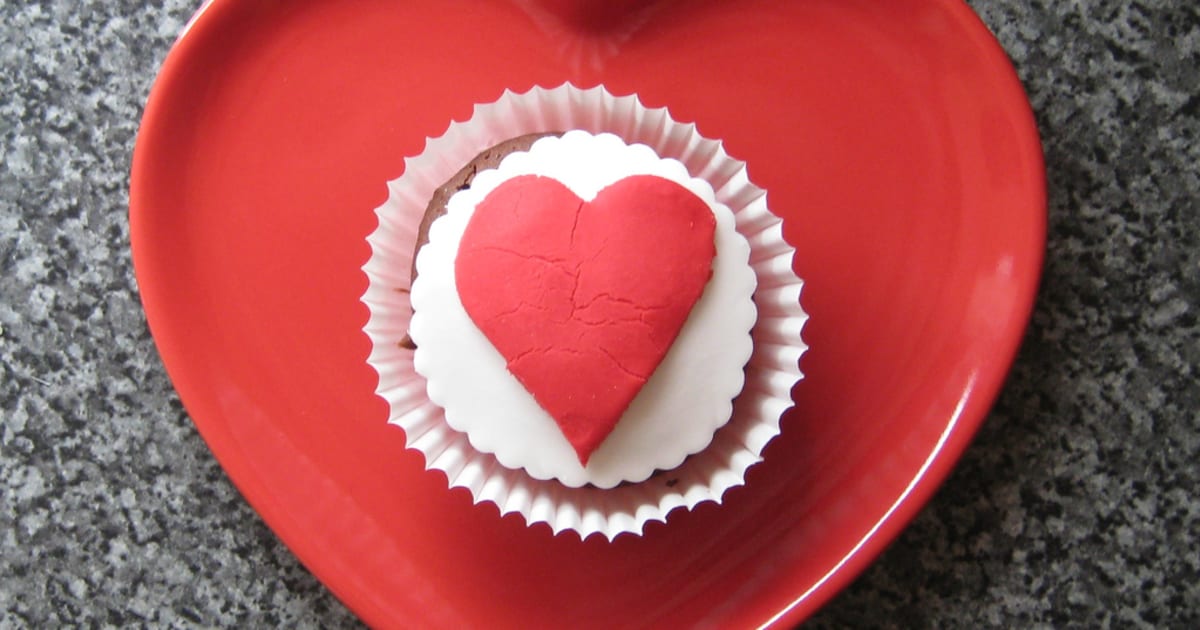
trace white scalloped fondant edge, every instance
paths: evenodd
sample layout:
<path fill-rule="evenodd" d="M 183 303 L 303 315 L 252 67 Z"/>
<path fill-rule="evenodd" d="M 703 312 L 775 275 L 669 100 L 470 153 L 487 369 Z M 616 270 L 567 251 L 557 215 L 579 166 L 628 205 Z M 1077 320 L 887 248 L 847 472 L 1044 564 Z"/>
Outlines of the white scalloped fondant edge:
<path fill-rule="evenodd" d="M 419 275 L 409 294 L 415 311 L 408 331 L 417 345 L 413 366 L 427 381 L 427 394 L 443 410 L 449 426 L 466 434 L 473 449 L 494 455 L 501 464 L 540 480 L 555 480 L 573 488 L 589 485 L 605 488 L 645 481 L 657 470 L 671 470 L 710 444 L 713 434 L 732 417 L 732 399 L 744 388 L 744 368 L 753 350 L 751 331 L 758 313 L 752 300 L 758 278 L 748 263 L 750 246 L 736 229 L 732 209 L 716 201 L 715 192 L 705 180 L 691 177 L 680 161 L 661 158 L 647 145 L 629 145 L 613 134 L 594 135 L 574 129 L 559 137 L 540 138 L 528 151 L 509 154 L 496 168 L 477 173 L 470 188 L 457 192 L 447 204 L 447 214 L 435 222 L 416 262 Z M 456 289 L 453 269 L 459 241 L 477 203 L 503 182 L 522 173 L 552 176 L 586 200 L 617 180 L 632 175 L 652 174 L 679 183 L 705 202 L 716 219 L 717 255 L 713 262 L 713 275 L 670 351 L 614 430 L 584 468 L 552 419 L 508 371 L 501 356 L 465 312 Z"/>

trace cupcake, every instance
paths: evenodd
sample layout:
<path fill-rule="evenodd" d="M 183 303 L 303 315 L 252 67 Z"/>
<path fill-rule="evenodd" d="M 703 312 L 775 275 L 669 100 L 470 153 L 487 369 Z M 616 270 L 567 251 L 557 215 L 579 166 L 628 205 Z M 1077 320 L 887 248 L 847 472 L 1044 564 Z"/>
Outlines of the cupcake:
<path fill-rule="evenodd" d="M 716 201 L 711 185 L 690 175 L 679 161 L 660 158 L 646 145 L 628 145 L 613 134 L 594 135 L 577 130 L 538 140 L 527 150 L 509 154 L 496 168 L 478 173 L 470 186 L 449 198 L 447 213 L 432 224 L 428 242 L 417 255 L 410 334 L 416 343 L 414 367 L 426 379 L 430 399 L 444 409 L 449 426 L 466 434 L 474 449 L 494 455 L 503 466 L 573 487 L 612 488 L 622 482 L 644 482 L 654 471 L 674 469 L 688 456 L 703 449 L 731 415 L 731 401 L 743 387 L 743 369 L 751 354 L 756 277 L 749 265 L 749 244 L 735 229 L 732 210 Z"/>
<path fill-rule="evenodd" d="M 428 467 L 446 472 L 451 486 L 467 487 L 478 501 L 578 535 L 641 533 L 645 523 L 706 500 L 720 502 L 727 489 L 743 483 L 744 475 L 779 429 L 779 416 L 791 405 L 790 388 L 800 377 L 800 282 L 791 271 L 792 250 L 781 238 L 779 219 L 767 212 L 764 193 L 749 183 L 744 165 L 661 109 L 646 109 L 636 99 L 568 86 L 503 96 L 427 144 L 423 154 L 407 161 L 404 176 L 391 184 L 392 196 L 379 210 L 380 228 L 369 238 L 374 254 L 364 267 L 372 283 L 363 298 L 373 313 L 365 329 L 375 344 L 369 361 L 380 374 L 379 393 L 391 404 L 391 422 L 404 428 L 409 446 L 423 452 Z M 407 330 L 415 346 L 398 343 Z"/>

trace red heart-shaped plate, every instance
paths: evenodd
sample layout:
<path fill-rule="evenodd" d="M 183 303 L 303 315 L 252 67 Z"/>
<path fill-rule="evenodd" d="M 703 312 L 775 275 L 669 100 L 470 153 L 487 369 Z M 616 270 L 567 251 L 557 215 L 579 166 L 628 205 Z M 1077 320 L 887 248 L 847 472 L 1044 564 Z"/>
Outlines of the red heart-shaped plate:
<path fill-rule="evenodd" d="M 377 626 L 496 627 L 756 626 L 801 621 L 865 567 L 929 498 L 986 415 L 1018 346 L 1035 293 L 1044 242 L 1044 172 L 1034 122 L 1013 68 L 983 25 L 960 0 L 703 0 L 650 3 L 530 0 L 216 0 L 200 14 L 169 55 L 148 101 L 133 163 L 130 212 L 133 258 L 148 320 L 168 372 L 204 438 L 244 495 L 303 562 L 363 619 Z M 448 491 L 443 475 L 426 471 L 373 392 L 377 377 L 368 365 L 362 266 L 386 184 L 425 141 L 508 88 L 519 91 L 568 82 L 639 95 L 649 107 L 665 106 L 744 161 L 798 251 L 794 268 L 806 281 L 805 380 L 795 390 L 796 406 L 743 487 L 635 536 L 582 541 L 472 503 L 467 491 Z"/>

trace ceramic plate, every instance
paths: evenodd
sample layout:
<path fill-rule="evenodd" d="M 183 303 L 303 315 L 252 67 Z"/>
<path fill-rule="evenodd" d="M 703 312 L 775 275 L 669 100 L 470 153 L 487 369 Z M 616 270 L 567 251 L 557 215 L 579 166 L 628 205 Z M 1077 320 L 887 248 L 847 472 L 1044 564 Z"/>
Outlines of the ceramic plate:
<path fill-rule="evenodd" d="M 216 0 L 201 13 L 169 54 L 147 105 L 133 164 L 131 206 L 132 253 L 149 324 L 170 376 L 197 427 L 239 489 L 297 556 L 365 621 L 378 626 L 439 627 L 787 626 L 805 618 L 864 568 L 928 499 L 968 443 L 1001 387 L 1031 309 L 1044 248 L 1044 172 L 1032 114 L 1005 54 L 969 8 L 956 0 L 705 1 L 641 3 L 588 0 L 358 0 L 354 2 Z M 400 175 L 404 157 L 502 92 L 566 82 L 638 95 L 649 107 L 665 106 L 746 162 L 798 251 L 794 267 L 806 281 L 806 379 L 794 390 L 795 406 L 744 487 L 729 491 L 722 506 L 707 504 L 648 527 L 644 537 L 578 539 L 480 505 L 423 466 L 374 394 L 377 376 L 366 363 L 363 262 L 387 181 Z"/>

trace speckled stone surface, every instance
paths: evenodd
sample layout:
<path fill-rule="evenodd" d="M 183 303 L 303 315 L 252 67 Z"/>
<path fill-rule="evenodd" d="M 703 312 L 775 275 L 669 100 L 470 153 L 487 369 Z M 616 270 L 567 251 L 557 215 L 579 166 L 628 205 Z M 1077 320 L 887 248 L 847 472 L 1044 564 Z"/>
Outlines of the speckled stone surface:
<path fill-rule="evenodd" d="M 811 622 L 813 628 L 1034 627 L 1200 628 L 1200 332 L 1200 144 L 1200 5 L 1182 0 L 1099 1 L 979 0 L 973 3 L 1013 57 L 1033 104 L 1044 139 L 1050 186 L 1049 240 L 1044 285 L 1022 353 L 992 417 L 941 492 L 880 560 Z M 144 324 L 128 255 L 127 172 L 142 105 L 159 64 L 195 0 L 38 0 L 0 3 L 0 495 L 0 628 L 86 625 L 353 627 L 357 622 L 283 547 L 239 496 L 209 453 L 173 394 Z"/>

